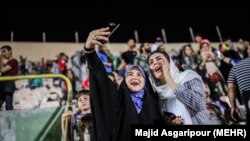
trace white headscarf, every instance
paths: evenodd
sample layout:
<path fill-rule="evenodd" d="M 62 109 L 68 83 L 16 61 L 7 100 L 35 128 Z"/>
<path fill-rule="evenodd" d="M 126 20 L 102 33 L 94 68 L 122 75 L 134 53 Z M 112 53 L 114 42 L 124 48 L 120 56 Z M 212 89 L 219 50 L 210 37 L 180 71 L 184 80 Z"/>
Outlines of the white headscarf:
<path fill-rule="evenodd" d="M 150 81 L 154 90 L 158 93 L 161 100 L 161 107 L 163 111 L 166 111 L 174 113 L 177 116 L 181 116 L 184 120 L 184 124 L 186 125 L 190 125 L 192 124 L 192 120 L 190 115 L 188 111 L 186 106 L 181 102 L 177 99 L 174 93 L 174 90 L 170 88 L 167 84 L 159 86 L 157 84 L 150 71 L 149 77 L 150 75 Z M 200 79 L 202 83 L 202 81 L 201 77 L 195 72 L 191 70 L 187 70 L 183 72 L 179 72 L 179 70 L 175 65 L 175 64 L 170 57 L 170 73 L 174 81 L 177 85 L 181 85 L 188 81 L 189 81 L 196 78 L 196 79 Z"/>

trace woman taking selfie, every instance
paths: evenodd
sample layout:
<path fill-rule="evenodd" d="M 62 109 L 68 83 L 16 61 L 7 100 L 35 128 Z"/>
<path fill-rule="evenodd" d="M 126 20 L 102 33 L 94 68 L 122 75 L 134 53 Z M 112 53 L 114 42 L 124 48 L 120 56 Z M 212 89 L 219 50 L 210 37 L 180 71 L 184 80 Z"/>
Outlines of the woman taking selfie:
<path fill-rule="evenodd" d="M 108 37 L 110 33 L 108 28 L 102 28 L 90 32 L 85 44 L 84 48 L 84 52 L 86 56 L 88 62 L 89 68 L 90 84 L 90 88 L 91 110 L 93 115 L 94 121 L 93 136 L 94 140 L 103 141 L 129 141 L 131 133 L 130 131 L 131 125 L 137 124 L 144 125 L 155 124 L 159 124 L 163 123 L 161 112 L 160 112 L 158 95 L 154 93 L 152 88 L 143 69 L 140 67 L 135 65 L 126 70 L 125 77 L 119 88 L 118 92 L 116 87 L 113 83 L 108 77 L 106 72 L 104 66 L 98 57 L 95 51 L 95 46 L 102 46 L 104 42 L 108 41 Z"/>

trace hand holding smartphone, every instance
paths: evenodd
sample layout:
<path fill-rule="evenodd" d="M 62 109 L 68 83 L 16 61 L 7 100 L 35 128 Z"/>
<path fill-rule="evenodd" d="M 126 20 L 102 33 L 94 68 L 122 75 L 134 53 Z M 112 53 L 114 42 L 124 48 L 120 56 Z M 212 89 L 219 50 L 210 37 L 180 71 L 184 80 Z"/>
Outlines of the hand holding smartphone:
<path fill-rule="evenodd" d="M 119 28 L 120 24 L 118 23 L 114 23 L 113 22 L 109 23 L 106 27 L 110 27 L 109 28 L 110 33 L 108 37 L 109 39 L 113 33 Z M 103 43 L 107 43 L 103 41 L 102 43 L 105 44 Z"/>
<path fill-rule="evenodd" d="M 119 28 L 120 24 L 118 23 L 109 23 L 108 25 L 110 32 L 110 36 L 109 34 L 108 38 Z"/>
<path fill-rule="evenodd" d="M 121 24 L 113 23 L 109 23 L 109 24 L 104 27 L 106 28 L 104 28 L 93 30 L 90 32 L 85 43 L 84 48 L 89 49 L 94 49 L 96 45 L 103 46 L 103 44 L 107 43 L 109 40 L 109 39 L 118 28 L 120 25 Z M 89 52 L 87 51 L 85 50 L 85 52 Z M 108 27 L 110 28 L 107 28 Z"/>

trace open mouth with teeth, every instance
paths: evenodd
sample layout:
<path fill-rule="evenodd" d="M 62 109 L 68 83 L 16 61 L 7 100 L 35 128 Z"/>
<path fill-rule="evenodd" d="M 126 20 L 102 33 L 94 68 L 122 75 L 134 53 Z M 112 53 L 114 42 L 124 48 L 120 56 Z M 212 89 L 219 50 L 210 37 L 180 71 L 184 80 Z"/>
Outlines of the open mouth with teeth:
<path fill-rule="evenodd" d="M 136 81 L 134 80 L 129 83 L 133 86 L 138 86 L 139 85 L 139 81 Z"/>
<path fill-rule="evenodd" d="M 162 67 L 160 66 L 158 66 L 154 68 L 154 72 L 161 72 L 162 71 Z"/>

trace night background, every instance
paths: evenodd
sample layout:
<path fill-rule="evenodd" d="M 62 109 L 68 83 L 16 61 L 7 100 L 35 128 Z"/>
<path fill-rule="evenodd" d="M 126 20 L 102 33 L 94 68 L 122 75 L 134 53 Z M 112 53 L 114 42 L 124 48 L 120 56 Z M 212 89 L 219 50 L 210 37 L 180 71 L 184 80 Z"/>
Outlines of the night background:
<path fill-rule="evenodd" d="M 169 2 L 124 2 L 99 2 L 95 1 L 89 2 L 63 2 L 59 1 L 53 2 L 46 1 L 34 2 L 30 1 L 28 2 L 10 2 L 1 4 L 0 41 L 10 41 L 10 32 L 14 30 L 14 41 L 42 41 L 42 31 L 46 32 L 46 37 L 48 42 L 75 42 L 74 35 L 75 31 L 79 31 L 80 42 L 84 42 L 89 31 L 96 28 L 103 27 L 109 22 L 116 22 L 121 24 L 120 28 L 115 33 L 110 40 L 112 42 L 126 42 L 130 37 L 134 38 L 134 30 L 138 30 L 140 42 L 153 42 L 156 36 L 161 36 L 161 28 L 165 29 L 168 42 L 192 42 L 188 28 L 192 26 L 194 33 L 198 33 L 212 41 L 218 42 L 219 40 L 215 27 L 217 25 L 219 26 L 223 38 L 227 37 L 231 37 L 234 42 L 241 38 L 249 40 L 249 13 L 248 4 L 245 2 L 212 2 L 206 1 L 202 3 L 198 1 L 188 2 L 173 1 Z"/>

